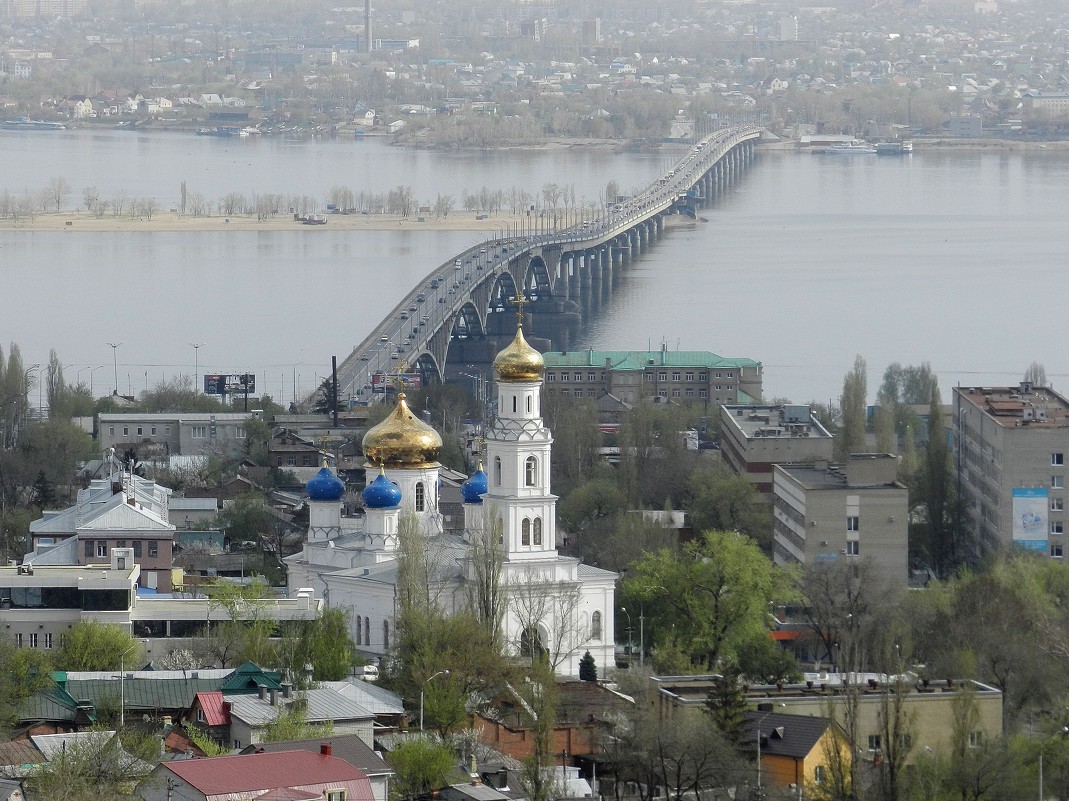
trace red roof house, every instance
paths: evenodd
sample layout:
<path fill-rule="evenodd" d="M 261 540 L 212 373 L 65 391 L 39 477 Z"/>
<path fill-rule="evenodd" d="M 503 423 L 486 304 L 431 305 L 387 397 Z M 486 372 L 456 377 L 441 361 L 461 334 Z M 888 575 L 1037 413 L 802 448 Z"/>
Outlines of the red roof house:
<path fill-rule="evenodd" d="M 304 751 L 288 751 L 185 760 L 160 764 L 149 777 L 138 785 L 137 793 L 145 801 L 163 801 L 179 798 L 189 801 L 304 801 L 314 799 L 329 801 L 375 801 L 368 776 L 346 762 L 329 754 Z"/>

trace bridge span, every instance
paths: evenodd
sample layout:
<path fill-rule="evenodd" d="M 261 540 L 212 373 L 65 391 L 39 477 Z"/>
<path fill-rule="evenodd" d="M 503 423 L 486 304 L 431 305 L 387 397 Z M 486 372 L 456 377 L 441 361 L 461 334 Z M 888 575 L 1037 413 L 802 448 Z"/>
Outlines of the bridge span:
<path fill-rule="evenodd" d="M 515 307 L 508 304 L 522 293 L 526 299 L 525 332 L 537 348 L 544 339 L 544 349 L 567 349 L 569 333 L 576 331 L 582 317 L 595 313 L 620 279 L 623 269 L 662 235 L 667 216 L 680 213 L 696 218 L 698 208 L 717 199 L 751 162 L 762 128 L 744 126 L 721 129 L 696 143 L 672 168 L 634 197 L 608 208 L 600 217 L 548 233 L 493 238 L 472 247 L 440 264 L 387 315 L 338 367 L 338 400 L 362 403 L 373 399 L 373 376 L 396 371 L 403 362 L 426 383 L 466 377 L 476 379 L 492 362 L 499 343 L 508 343 L 515 331 Z"/>

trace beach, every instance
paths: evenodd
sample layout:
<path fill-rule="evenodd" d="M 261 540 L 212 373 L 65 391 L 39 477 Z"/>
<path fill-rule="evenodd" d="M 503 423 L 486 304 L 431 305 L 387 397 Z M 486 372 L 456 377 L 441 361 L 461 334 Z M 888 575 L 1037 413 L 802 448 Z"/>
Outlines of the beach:
<path fill-rule="evenodd" d="M 312 234 L 327 230 L 444 230 L 473 231 L 504 234 L 519 227 L 521 219 L 519 215 L 501 214 L 478 219 L 474 212 L 454 212 L 441 219 L 432 215 L 402 217 L 395 214 L 330 214 L 323 217 L 325 224 L 306 224 L 294 219 L 292 214 L 274 216 L 264 221 L 258 221 L 255 216 L 236 215 L 228 217 L 182 215 L 175 211 L 157 212 L 150 217 L 114 216 L 107 214 L 99 218 L 84 211 L 38 213 L 13 220 L 9 218 L 0 219 L 0 230 L 19 230 L 31 232 L 47 232 L 62 231 L 72 233 L 111 232 L 246 231 L 306 231 Z"/>

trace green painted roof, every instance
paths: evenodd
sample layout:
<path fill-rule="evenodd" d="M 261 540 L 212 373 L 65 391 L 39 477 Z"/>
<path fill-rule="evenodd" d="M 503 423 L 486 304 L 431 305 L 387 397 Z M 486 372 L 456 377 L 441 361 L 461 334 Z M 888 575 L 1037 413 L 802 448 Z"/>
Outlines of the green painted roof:
<path fill-rule="evenodd" d="M 74 697 L 61 687 L 54 684 L 41 689 L 21 702 L 19 717 L 21 721 L 59 721 L 74 722 L 77 718 L 77 702 Z"/>
<path fill-rule="evenodd" d="M 543 358 L 547 369 L 566 367 L 604 367 L 608 358 L 612 370 L 620 371 L 640 371 L 650 367 L 729 369 L 754 368 L 760 367 L 760 362 L 745 358 L 729 358 L 705 351 L 678 351 L 667 350 L 645 351 L 605 351 L 582 350 L 576 351 L 543 353 Z"/>
<path fill-rule="evenodd" d="M 189 708 L 196 692 L 218 690 L 220 681 L 216 679 L 195 679 L 191 678 L 167 679 L 126 678 L 121 689 L 117 671 L 115 678 L 75 680 L 67 680 L 67 690 L 72 696 L 91 700 L 98 709 L 108 701 L 117 703 L 121 692 L 125 697 L 125 703 L 128 710 L 160 710 Z"/>

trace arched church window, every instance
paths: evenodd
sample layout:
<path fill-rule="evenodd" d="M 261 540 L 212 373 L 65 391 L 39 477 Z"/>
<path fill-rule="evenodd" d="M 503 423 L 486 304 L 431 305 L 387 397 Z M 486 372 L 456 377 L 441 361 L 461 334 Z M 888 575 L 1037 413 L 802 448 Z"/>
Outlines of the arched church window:
<path fill-rule="evenodd" d="M 514 395 L 512 398 L 512 410 L 514 414 L 517 410 L 517 397 Z"/>
<path fill-rule="evenodd" d="M 532 487 L 536 485 L 537 463 L 537 457 L 531 456 L 526 459 L 525 466 L 525 486 Z"/>
<path fill-rule="evenodd" d="M 359 645 L 363 644 L 362 639 L 362 616 L 356 616 L 356 637 L 355 644 Z"/>
<path fill-rule="evenodd" d="M 364 645 L 370 645 L 370 621 L 369 617 L 365 616 L 364 619 L 364 634 L 365 632 L 364 641 Z"/>
<path fill-rule="evenodd" d="M 501 480 L 502 466 L 500 456 L 494 456 L 494 482 L 496 486 L 501 486 Z"/>
<path fill-rule="evenodd" d="M 539 517 L 535 517 L 533 523 L 533 544 L 540 547 L 543 543 L 542 532 L 542 519 Z"/>
<path fill-rule="evenodd" d="M 532 410 L 532 399 L 529 394 L 526 399 L 526 410 L 529 414 Z"/>
<path fill-rule="evenodd" d="M 521 546 L 530 546 L 531 542 L 531 522 L 529 518 L 523 518 L 521 526 Z"/>
<path fill-rule="evenodd" d="M 601 640 L 602 636 L 602 615 L 600 611 L 594 611 L 591 616 L 591 630 L 590 635 L 593 640 Z"/>
<path fill-rule="evenodd" d="M 425 490 L 423 482 L 416 482 L 414 492 L 415 512 L 421 512 L 425 511 Z"/>
<path fill-rule="evenodd" d="M 529 626 L 522 631 L 520 641 L 520 651 L 522 656 L 533 658 L 537 656 L 544 656 L 547 650 L 543 644 L 540 632 L 535 626 Z"/>
<path fill-rule="evenodd" d="M 389 641 L 390 632 L 389 629 L 389 621 L 384 619 L 383 624 L 383 634 L 384 650 L 388 651 L 390 646 Z"/>

